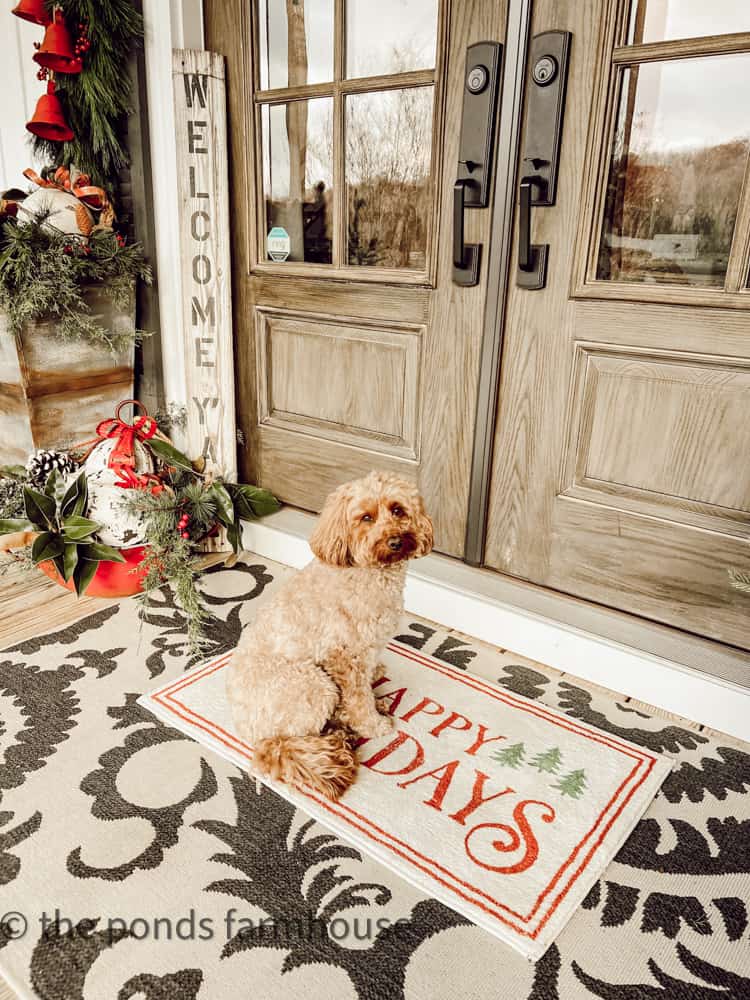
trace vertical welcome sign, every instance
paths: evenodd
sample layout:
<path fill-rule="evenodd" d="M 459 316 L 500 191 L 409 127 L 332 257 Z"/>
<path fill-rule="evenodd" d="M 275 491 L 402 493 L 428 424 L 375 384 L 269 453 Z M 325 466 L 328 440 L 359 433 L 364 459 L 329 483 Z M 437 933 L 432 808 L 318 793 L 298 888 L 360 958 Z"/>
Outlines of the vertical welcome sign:
<path fill-rule="evenodd" d="M 182 295 L 182 358 L 165 358 L 165 365 L 182 365 L 184 372 L 184 397 L 187 407 L 186 448 L 190 455 L 203 455 L 207 469 L 236 478 L 236 445 L 230 273 L 230 242 L 228 196 L 228 163 L 224 58 L 219 54 L 194 50 L 174 50 L 172 71 L 175 111 L 180 259 L 174 263 L 180 272 Z"/>

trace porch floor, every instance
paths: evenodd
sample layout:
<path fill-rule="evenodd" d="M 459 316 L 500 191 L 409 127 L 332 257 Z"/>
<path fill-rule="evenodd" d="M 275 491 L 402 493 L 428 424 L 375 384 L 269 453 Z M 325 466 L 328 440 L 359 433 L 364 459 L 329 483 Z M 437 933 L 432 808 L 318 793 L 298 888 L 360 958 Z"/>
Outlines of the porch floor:
<path fill-rule="evenodd" d="M 41 574 L 33 574 L 11 564 L 0 577 L 0 650 L 37 635 L 61 629 L 114 602 L 95 598 L 77 599 Z M 748 752 L 750 745 L 693 721 L 575 677 L 575 684 L 591 691 L 599 690 L 646 713 L 670 720 L 677 724 L 721 739 Z M 539 666 L 544 672 L 560 677 L 571 675 L 520 656 L 518 662 L 531 666 Z M 17 1000 L 16 995 L 0 976 L 0 1000 Z M 214 565 L 225 557 L 221 554 L 214 554 L 204 557 L 205 566 Z M 460 636 L 464 634 L 452 628 L 451 633 Z M 259 562 L 267 562 L 261 557 L 257 557 Z"/>

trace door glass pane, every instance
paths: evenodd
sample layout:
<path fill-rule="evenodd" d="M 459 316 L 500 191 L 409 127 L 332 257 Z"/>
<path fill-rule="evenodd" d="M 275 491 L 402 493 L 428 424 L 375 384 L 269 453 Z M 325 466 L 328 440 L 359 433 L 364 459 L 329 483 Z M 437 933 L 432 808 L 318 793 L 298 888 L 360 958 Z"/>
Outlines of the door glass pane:
<path fill-rule="evenodd" d="M 429 69 L 435 67 L 438 12 L 438 0 L 346 0 L 346 19 L 347 77 L 352 78 L 396 73 L 421 69 Z"/>
<path fill-rule="evenodd" d="M 266 236 L 273 240 L 269 247 L 275 255 L 270 259 L 330 263 L 332 259 L 332 97 L 262 107 L 262 126 L 264 193 L 266 214 Z"/>
<path fill-rule="evenodd" d="M 433 87 L 424 87 L 349 96 L 346 102 L 346 170 L 348 209 L 348 263 L 354 265 L 425 270 L 428 221 L 431 211 L 430 163 L 431 157 Z"/>
<path fill-rule="evenodd" d="M 619 112 L 609 172 L 597 273 L 599 279 L 723 287 L 750 141 L 750 117 L 747 112 L 746 83 L 750 69 L 750 53 L 726 56 L 639 65 L 623 72 Z"/>
<path fill-rule="evenodd" d="M 631 0 L 630 26 L 628 44 L 637 44 L 684 38 L 750 31 L 750 4 L 745 0 Z"/>
<path fill-rule="evenodd" d="M 261 89 L 278 88 L 333 81 L 334 0 L 260 0 L 258 11 Z"/>

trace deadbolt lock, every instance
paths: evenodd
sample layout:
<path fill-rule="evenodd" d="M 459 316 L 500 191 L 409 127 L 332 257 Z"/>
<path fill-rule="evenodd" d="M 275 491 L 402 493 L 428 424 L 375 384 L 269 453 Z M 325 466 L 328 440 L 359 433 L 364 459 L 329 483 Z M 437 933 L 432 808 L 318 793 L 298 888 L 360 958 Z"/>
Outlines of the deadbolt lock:
<path fill-rule="evenodd" d="M 558 63 L 554 56 L 546 54 L 538 59 L 534 65 L 532 71 L 532 77 L 535 83 L 540 86 L 546 86 L 552 83 L 557 74 L 558 68 Z"/>
<path fill-rule="evenodd" d="M 482 92 L 487 85 L 489 78 L 489 73 L 487 67 L 478 63 L 472 67 L 467 75 L 466 84 L 469 91 L 473 94 L 478 94 Z"/>

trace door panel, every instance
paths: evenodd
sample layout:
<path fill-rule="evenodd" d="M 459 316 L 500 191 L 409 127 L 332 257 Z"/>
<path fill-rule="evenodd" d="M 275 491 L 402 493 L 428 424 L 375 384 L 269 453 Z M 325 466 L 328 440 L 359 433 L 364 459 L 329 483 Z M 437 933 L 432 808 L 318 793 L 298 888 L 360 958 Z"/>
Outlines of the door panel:
<path fill-rule="evenodd" d="M 293 504 L 317 511 L 333 486 L 375 468 L 392 469 L 418 481 L 435 522 L 437 548 L 461 556 L 465 537 L 478 368 L 487 278 L 485 267 L 475 288 L 454 285 L 451 238 L 452 188 L 456 176 L 467 45 L 480 40 L 504 38 L 506 3 L 495 0 L 424 0 L 374 4 L 360 0 L 210 0 L 206 4 L 207 45 L 227 56 L 233 222 L 233 283 L 242 474 Z M 466 212 L 466 242 L 487 244 L 491 209 Z M 265 236 L 275 226 L 289 235 L 289 257 L 281 263 L 267 259 Z"/>
<path fill-rule="evenodd" d="M 533 243 L 550 245 L 547 284 L 540 292 L 513 287 L 508 296 L 486 551 L 487 564 L 517 577 L 739 646 L 748 646 L 747 597 L 732 588 L 728 569 L 750 570 L 750 421 L 750 299 L 746 290 L 750 225 L 750 124 L 738 79 L 750 64 L 750 34 L 702 39 L 704 27 L 675 22 L 668 0 L 595 3 L 537 1 L 532 31 L 559 29 L 574 32 L 556 206 L 533 211 Z M 749 15 L 732 29 L 748 31 Z"/>

